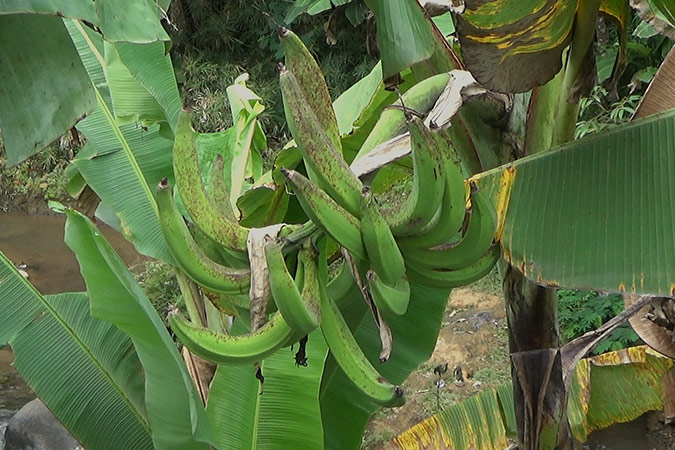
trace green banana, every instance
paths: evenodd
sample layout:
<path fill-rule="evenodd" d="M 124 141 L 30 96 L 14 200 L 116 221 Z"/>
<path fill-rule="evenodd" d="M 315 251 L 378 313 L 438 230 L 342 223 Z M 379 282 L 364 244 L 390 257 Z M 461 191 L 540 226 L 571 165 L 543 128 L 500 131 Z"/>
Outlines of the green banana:
<path fill-rule="evenodd" d="M 402 134 L 407 131 L 405 114 L 401 108 L 402 104 L 407 108 L 413 110 L 422 115 L 426 115 L 431 109 L 449 82 L 451 77 L 449 73 L 443 73 L 425 79 L 414 85 L 406 92 L 392 106 L 383 110 L 377 122 L 359 150 L 354 162 L 380 144 Z"/>
<path fill-rule="evenodd" d="M 216 157 L 211 170 L 211 181 L 210 188 L 207 193 L 209 195 L 209 199 L 214 209 L 226 219 L 232 222 L 236 222 L 237 220 L 232 209 L 230 198 L 230 193 L 225 181 L 223 174 L 224 172 L 224 161 L 222 155 L 218 154 Z"/>
<path fill-rule="evenodd" d="M 357 257 L 365 260 L 367 258 L 361 235 L 361 222 L 340 206 L 327 194 L 303 175 L 295 171 L 282 168 L 282 172 L 293 189 L 303 209 L 312 221 L 331 237 Z"/>
<path fill-rule="evenodd" d="M 280 84 L 290 130 L 303 156 L 310 179 L 325 191 L 341 206 L 354 215 L 358 217 L 360 209 L 360 195 L 362 184 L 358 177 L 353 173 L 344 159 L 340 148 L 336 147 L 326 132 L 303 92 L 294 74 L 283 67 L 280 74 Z"/>
<path fill-rule="evenodd" d="M 407 310 L 410 298 L 410 286 L 407 278 L 402 277 L 397 280 L 391 285 L 386 282 L 373 270 L 369 270 L 366 274 L 371 295 L 379 311 L 384 315 L 403 315 Z"/>
<path fill-rule="evenodd" d="M 319 254 L 319 269 L 322 317 L 321 330 L 331 352 L 338 364 L 350 380 L 368 397 L 379 404 L 390 407 L 399 406 L 405 403 L 404 393 L 401 387 L 389 383 L 373 366 L 362 351 L 334 301 L 329 297 L 326 286 L 327 278 L 327 271 L 325 255 Z"/>
<path fill-rule="evenodd" d="M 205 190 L 201 176 L 198 161 L 198 157 L 195 134 L 191 127 L 191 116 L 189 112 L 181 111 L 176 129 L 173 151 L 173 164 L 176 183 L 182 199 L 188 212 L 196 225 L 213 240 L 225 247 L 241 252 L 247 252 L 246 243 L 248 235 L 248 229 L 235 222 L 231 221 L 219 214 L 214 210 Z"/>
<path fill-rule="evenodd" d="M 431 269 L 419 267 L 411 264 L 407 266 L 407 273 L 410 281 L 431 287 L 446 288 L 453 288 L 466 285 L 483 277 L 491 270 L 499 259 L 501 253 L 499 245 L 494 245 L 488 250 L 486 254 L 473 264 L 462 269 L 454 270 L 439 268 Z"/>
<path fill-rule="evenodd" d="M 417 233 L 431 222 L 442 202 L 445 185 L 445 178 L 443 173 L 444 165 L 444 160 L 438 140 L 419 118 L 413 116 L 408 123 L 411 136 L 413 167 L 413 184 L 411 192 L 399 209 L 389 211 L 385 217 L 395 236 L 405 236 Z"/>
<path fill-rule="evenodd" d="M 447 243 L 456 236 L 462 226 L 466 212 L 466 189 L 463 175 L 459 163 L 445 154 L 444 161 L 445 186 L 442 201 L 438 213 L 438 219 L 432 219 L 431 226 L 424 228 L 417 234 L 400 238 L 398 242 L 400 249 L 428 248 Z"/>
<path fill-rule="evenodd" d="M 495 236 L 497 225 L 496 219 L 492 213 L 489 200 L 480 195 L 471 195 L 472 206 L 469 215 L 467 228 L 460 240 L 455 243 L 442 245 L 425 249 L 409 249 L 404 246 L 404 253 L 407 263 L 422 268 L 453 270 L 465 268 L 473 264 L 484 255 L 492 245 Z"/>
<path fill-rule="evenodd" d="M 290 30 L 282 27 L 279 31 L 279 36 L 285 56 L 285 66 L 295 76 L 309 107 L 315 114 L 318 121 L 334 148 L 341 151 L 341 143 L 338 124 L 328 88 L 320 68 L 316 61 L 300 38 Z"/>
<path fill-rule="evenodd" d="M 396 241 L 386 221 L 379 210 L 372 192 L 367 186 L 362 190 L 361 213 L 361 227 L 363 242 L 373 269 L 386 283 L 393 284 L 405 276 L 405 263 Z"/>
<path fill-rule="evenodd" d="M 304 281 L 302 292 L 289 272 L 284 259 L 280 242 L 276 240 L 270 240 L 265 246 L 265 254 L 269 271 L 269 283 L 272 296 L 278 309 L 288 324 L 297 335 L 304 336 L 318 327 L 320 323 L 320 301 L 318 297 L 318 283 L 316 272 L 316 260 L 313 261 L 314 269 L 310 261 L 304 262 L 310 255 L 305 254 L 310 250 L 302 248 L 298 265 L 302 267 L 302 274 Z M 309 287 L 313 283 L 317 288 Z"/>
<path fill-rule="evenodd" d="M 230 364 L 238 365 L 255 363 L 271 355 L 284 346 L 293 332 L 279 312 L 273 314 L 269 321 L 256 332 L 245 335 L 230 335 L 216 332 L 207 328 L 201 327 L 192 323 L 176 310 L 169 312 L 169 324 L 172 330 L 186 347 L 193 353 L 207 360 L 217 364 Z"/>
<path fill-rule="evenodd" d="M 250 269 L 235 269 L 220 265 L 209 259 L 197 245 L 185 224 L 184 220 L 173 201 L 169 184 L 165 177 L 159 184 L 157 190 L 157 200 L 159 219 L 163 234 L 167 242 L 169 249 L 177 264 L 193 281 L 211 291 L 228 294 L 238 294 L 247 292 L 250 282 Z"/>

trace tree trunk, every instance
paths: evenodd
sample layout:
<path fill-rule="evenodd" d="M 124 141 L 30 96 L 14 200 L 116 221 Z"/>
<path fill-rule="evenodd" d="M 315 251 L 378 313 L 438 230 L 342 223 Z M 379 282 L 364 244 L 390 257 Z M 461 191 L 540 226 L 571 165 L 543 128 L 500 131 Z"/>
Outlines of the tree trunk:
<path fill-rule="evenodd" d="M 503 283 L 509 332 L 509 346 L 518 434 L 519 450 L 559 450 L 574 449 L 574 444 L 566 413 L 567 397 L 564 384 L 560 350 L 560 341 L 557 316 L 557 295 L 555 289 L 538 286 L 524 277 L 515 267 L 507 265 L 503 278 Z"/>

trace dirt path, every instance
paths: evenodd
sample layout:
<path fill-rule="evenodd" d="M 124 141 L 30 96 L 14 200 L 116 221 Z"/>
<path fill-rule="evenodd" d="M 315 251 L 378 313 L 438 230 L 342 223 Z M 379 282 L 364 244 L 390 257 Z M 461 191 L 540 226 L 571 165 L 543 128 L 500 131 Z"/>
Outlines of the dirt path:
<path fill-rule="evenodd" d="M 452 291 L 437 344 L 429 361 L 413 372 L 404 385 L 409 400 L 402 408 L 384 409 L 378 412 L 366 432 L 362 449 L 378 449 L 393 437 L 427 417 L 438 412 L 448 406 L 464 399 L 481 390 L 493 388 L 510 380 L 505 312 L 502 298 L 492 293 L 483 292 L 476 286 Z M 447 370 L 440 377 L 434 370 L 442 372 L 447 363 Z"/>

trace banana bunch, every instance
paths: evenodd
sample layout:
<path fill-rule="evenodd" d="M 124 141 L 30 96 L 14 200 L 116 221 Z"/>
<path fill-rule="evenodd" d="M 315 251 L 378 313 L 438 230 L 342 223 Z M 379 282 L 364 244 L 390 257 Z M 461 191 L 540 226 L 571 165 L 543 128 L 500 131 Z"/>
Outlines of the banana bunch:
<path fill-rule="evenodd" d="M 240 317 L 253 316 L 251 280 L 264 276 L 271 314 L 264 313 L 264 325 L 252 327 L 251 332 L 237 335 L 212 330 L 190 320 L 174 307 L 169 314 L 169 325 L 184 345 L 197 355 L 218 364 L 254 364 L 282 348 L 301 343 L 295 363 L 305 366 L 304 344 L 309 334 L 320 329 L 335 359 L 345 373 L 371 400 L 388 407 L 404 403 L 403 390 L 385 380 L 364 354 L 339 309 L 354 292 L 362 292 L 379 323 L 418 306 L 411 297 L 411 283 L 449 289 L 472 282 L 490 271 L 500 256 L 499 246 L 494 243 L 498 220 L 489 201 L 477 193 L 475 187 L 466 183 L 458 160 L 443 131 L 431 129 L 418 116 L 405 109 L 405 103 L 430 107 L 419 88 L 401 99 L 399 108 L 386 110 L 365 145 L 372 148 L 391 137 L 392 129 L 410 133 L 412 174 L 410 193 L 396 208 L 382 208 L 375 193 L 354 174 L 344 159 L 338 126 L 328 90 L 317 63 L 296 35 L 284 28 L 279 33 L 286 57 L 279 77 L 288 124 L 304 164 L 280 171 L 310 221 L 302 225 L 281 225 L 278 235 L 266 235 L 260 252 L 246 246 L 251 230 L 238 224 L 229 204 L 229 194 L 222 178 L 223 160 L 216 157 L 210 189 L 205 188 L 199 169 L 196 133 L 192 130 L 190 113 L 180 113 L 173 153 L 176 187 L 192 226 L 188 226 L 175 201 L 167 179 L 162 180 L 157 189 L 157 208 L 163 233 L 177 267 L 200 287 L 205 298 L 224 314 Z M 328 260 L 340 265 L 331 278 L 328 274 Z M 437 77 L 429 88 L 438 91 L 443 79 Z"/>

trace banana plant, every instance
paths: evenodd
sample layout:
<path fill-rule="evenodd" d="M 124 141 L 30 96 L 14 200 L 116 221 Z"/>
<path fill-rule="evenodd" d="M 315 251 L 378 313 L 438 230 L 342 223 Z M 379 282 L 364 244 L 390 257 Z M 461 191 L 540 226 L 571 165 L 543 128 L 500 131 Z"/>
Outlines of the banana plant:
<path fill-rule="evenodd" d="M 278 156 L 271 171 L 261 174 L 254 155 L 264 143 L 256 117 L 261 111 L 259 99 L 238 82 L 241 103 L 231 107 L 242 123 L 226 133 L 195 133 L 189 112 L 183 111 L 170 61 L 157 26 L 169 4 L 139 1 L 132 20 L 118 24 L 106 14 L 116 3 L 83 1 L 40 5 L 16 1 L 0 10 L 8 21 L 27 11 L 57 22 L 59 37 L 73 44 L 52 65 L 57 73 L 64 60 L 78 68 L 82 96 L 41 140 L 6 142 L 24 156 L 26 141 L 37 148 L 87 114 L 76 126 L 89 140 L 73 165 L 102 200 L 102 207 L 141 252 L 174 264 L 182 281 L 183 303 L 170 311 L 169 324 L 187 350 L 218 364 L 205 407 L 156 312 L 90 221 L 69 210 L 65 239 L 79 260 L 86 283 L 91 316 L 115 324 L 130 340 L 143 370 L 144 390 L 125 402 L 138 410 L 139 448 L 259 448 L 357 448 L 370 416 L 380 408 L 404 402 L 403 381 L 434 349 L 449 291 L 485 275 L 503 254 L 515 367 L 527 367 L 526 355 L 555 369 L 549 384 L 532 382 L 540 373 L 526 373 L 514 382 L 514 404 L 522 448 L 554 448 L 560 438 L 551 430 L 566 429 L 564 386 L 556 331 L 554 290 L 543 286 L 557 284 L 672 295 L 673 234 L 659 232 L 671 225 L 669 197 L 617 181 L 613 174 L 622 170 L 652 186 L 672 173 L 673 141 L 657 144 L 655 137 L 674 132 L 673 112 L 653 117 L 619 130 L 547 150 L 570 139 L 579 101 L 572 94 L 585 64 L 599 7 L 625 28 L 626 2 L 517 2 L 519 7 L 492 11 L 493 2 L 466 2 L 465 11 L 455 10 L 462 51 L 461 59 L 415 1 L 367 1 L 376 16 L 382 63 L 333 103 L 316 62 L 297 36 L 285 28 L 279 32 L 286 59 L 279 78 L 292 140 Z M 9 288 L 1 299 L 11 299 L 8 338 L 23 335 L 40 312 L 24 306 L 40 303 L 40 295 L 13 297 Z M 36 387 L 53 372 L 37 371 L 32 384 L 56 414 L 90 448 L 108 448 L 109 440 L 71 422 L 67 412 L 46 400 L 57 386 Z M 411 186 L 407 198 L 393 207 L 381 201 L 381 193 L 404 180 Z M 551 398 L 552 410 L 537 411 L 533 390 Z M 93 345 L 81 339 L 86 363 L 99 367 Z M 607 222 L 628 224 L 612 230 L 611 238 L 634 246 L 612 246 L 604 228 Z M 541 428 L 526 425 L 522 412 L 528 404 Z M 20 104 L 22 91 L 18 86 L 0 98 Z M 14 59 L 4 68 L 14 75 L 29 71 Z M 613 189 L 624 188 L 621 207 L 612 209 Z M 543 220 L 549 221 L 551 240 L 540 237 Z M 501 34 L 484 34 L 496 19 Z M 569 187 L 580 172 L 588 184 Z M 141 32 L 135 28 L 141 19 L 154 24 Z M 653 230 L 637 227 L 641 221 L 661 225 Z M 659 248 L 652 260 L 635 256 Z M 18 280 L 8 261 L 3 262 L 11 280 Z M 552 225 L 564 219 L 569 226 L 560 232 Z M 0 122 L 4 130 L 18 131 L 12 122 Z M 594 216 L 589 233 L 579 225 Z M 82 403 L 92 402 L 95 394 L 84 393 Z M 526 154 L 530 156 L 510 165 L 512 158 Z M 529 91 L 512 97 L 502 91 Z M 0 35 L 11 44 L 16 35 Z M 516 20 L 529 28 L 513 29 Z M 387 90 L 398 84 L 399 96 Z M 553 177 L 555 166 L 566 169 Z M 242 182 L 250 173 L 254 184 Z"/>

